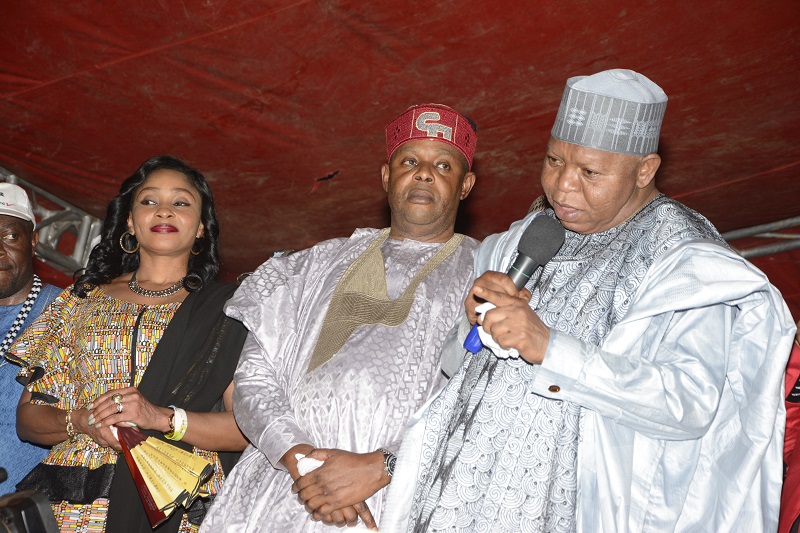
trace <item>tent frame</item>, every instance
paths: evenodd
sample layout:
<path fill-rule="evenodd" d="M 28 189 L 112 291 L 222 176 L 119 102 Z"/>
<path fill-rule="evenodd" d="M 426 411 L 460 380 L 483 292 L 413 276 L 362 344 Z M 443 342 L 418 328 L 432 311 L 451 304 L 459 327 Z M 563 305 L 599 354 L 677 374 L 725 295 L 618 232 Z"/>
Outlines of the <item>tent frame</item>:
<path fill-rule="evenodd" d="M 4 168 L 0 166 L 0 180 L 18 185 L 25 189 L 31 201 L 32 208 L 39 221 L 36 225 L 40 237 L 35 252 L 37 258 L 70 276 L 87 265 L 92 247 L 99 241 L 102 228 L 102 220 L 82 210 L 46 191 L 20 178 Z M 75 241 L 72 253 L 66 253 L 59 248 L 62 237 L 68 232 L 74 235 Z M 40 204 L 39 197 L 44 198 L 61 209 L 49 209 Z"/>

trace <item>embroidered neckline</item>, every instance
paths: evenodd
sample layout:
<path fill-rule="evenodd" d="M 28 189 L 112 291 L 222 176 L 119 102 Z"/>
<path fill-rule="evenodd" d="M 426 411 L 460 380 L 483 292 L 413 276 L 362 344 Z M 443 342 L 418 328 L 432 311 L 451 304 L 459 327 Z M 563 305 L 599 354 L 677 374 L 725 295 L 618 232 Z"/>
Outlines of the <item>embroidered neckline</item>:
<path fill-rule="evenodd" d="M 390 299 L 387 292 L 385 260 L 381 247 L 388 237 L 389 228 L 383 230 L 369 245 L 365 251 L 349 266 L 337 284 L 329 304 L 307 371 L 310 372 L 323 365 L 339 351 L 358 327 L 369 324 L 381 324 L 394 328 L 406 320 L 414 300 L 414 295 L 420 283 L 455 251 L 464 239 L 463 235 L 455 234 L 433 255 L 412 279 L 399 297 L 395 299 Z"/>

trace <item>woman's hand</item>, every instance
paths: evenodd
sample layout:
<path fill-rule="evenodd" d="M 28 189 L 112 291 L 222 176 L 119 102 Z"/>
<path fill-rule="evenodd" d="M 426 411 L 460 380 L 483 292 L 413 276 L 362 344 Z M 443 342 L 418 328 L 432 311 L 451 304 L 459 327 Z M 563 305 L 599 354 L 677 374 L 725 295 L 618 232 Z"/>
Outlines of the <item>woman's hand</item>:
<path fill-rule="evenodd" d="M 86 434 L 100 446 L 112 448 L 117 451 L 121 451 L 121 445 L 114 435 L 109 426 L 104 426 L 96 428 L 88 423 L 91 412 L 86 409 L 80 409 L 72 411 L 71 418 L 75 431 L 80 434 Z"/>
<path fill-rule="evenodd" d="M 24 388 L 17 409 L 17 432 L 21 439 L 47 446 L 51 446 L 59 444 L 70 438 L 66 425 L 66 419 L 67 411 L 50 405 L 41 405 L 31 403 L 32 394 Z M 84 408 L 73 410 L 70 416 L 74 434 L 86 434 L 100 446 L 109 447 L 118 451 L 122 448 L 107 425 L 97 428 L 89 424 L 89 419 L 91 412 Z"/>
<path fill-rule="evenodd" d="M 120 389 L 111 390 L 99 396 L 89 405 L 90 413 L 87 422 L 96 429 L 106 428 L 111 425 L 125 425 L 165 432 L 170 431 L 169 420 L 173 412 L 172 409 L 155 406 L 143 397 L 136 387 L 128 387 Z"/>
<path fill-rule="evenodd" d="M 97 429 L 106 428 L 111 425 L 138 427 L 143 430 L 153 430 L 165 433 L 171 431 L 169 422 L 173 412 L 172 408 L 156 406 L 143 397 L 136 387 L 127 387 L 109 391 L 99 396 L 89 404 L 90 414 L 87 423 Z M 231 400 L 234 385 L 231 381 L 223 396 L 226 412 L 187 412 L 187 428 L 182 441 L 202 449 L 214 451 L 242 451 L 247 445 L 247 441 L 236 424 L 231 407 Z M 119 396 L 115 402 L 115 394 Z"/>

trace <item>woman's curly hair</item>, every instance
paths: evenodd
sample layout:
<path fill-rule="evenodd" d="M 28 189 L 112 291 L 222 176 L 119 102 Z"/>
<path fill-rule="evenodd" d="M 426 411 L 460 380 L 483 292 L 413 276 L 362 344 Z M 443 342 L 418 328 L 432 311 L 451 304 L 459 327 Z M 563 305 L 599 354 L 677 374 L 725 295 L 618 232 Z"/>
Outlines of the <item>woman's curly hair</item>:
<path fill-rule="evenodd" d="M 77 278 L 72 287 L 73 292 L 81 298 L 85 297 L 95 286 L 107 284 L 123 274 L 135 271 L 139 265 L 139 253 L 124 253 L 120 245 L 120 240 L 128 228 L 127 222 L 135 194 L 145 181 L 153 172 L 164 169 L 176 170 L 186 176 L 200 194 L 202 201 L 200 214 L 204 230 L 203 236 L 195 241 L 193 251 L 199 250 L 198 255 L 190 254 L 187 273 L 183 281 L 185 289 L 191 292 L 199 290 L 208 282 L 216 278 L 220 268 L 218 249 L 219 228 L 210 187 L 202 173 L 175 157 L 167 155 L 160 155 L 147 160 L 128 178 L 120 186 L 119 194 L 109 203 L 102 230 L 100 243 L 93 248 L 86 268 L 76 273 Z M 135 240 L 129 237 L 125 248 L 136 248 Z"/>

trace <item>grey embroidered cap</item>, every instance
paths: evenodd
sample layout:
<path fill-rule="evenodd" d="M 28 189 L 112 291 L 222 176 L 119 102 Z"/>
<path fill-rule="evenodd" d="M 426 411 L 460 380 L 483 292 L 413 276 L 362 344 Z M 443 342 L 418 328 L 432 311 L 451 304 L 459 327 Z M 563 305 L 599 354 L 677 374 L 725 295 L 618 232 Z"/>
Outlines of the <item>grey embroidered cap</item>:
<path fill-rule="evenodd" d="M 589 76 L 577 76 L 568 80 L 551 134 L 555 139 L 600 150 L 623 154 L 644 155 L 657 151 L 660 129 L 667 103 L 667 96 L 661 88 L 643 75 L 627 69 L 612 69 Z"/>

